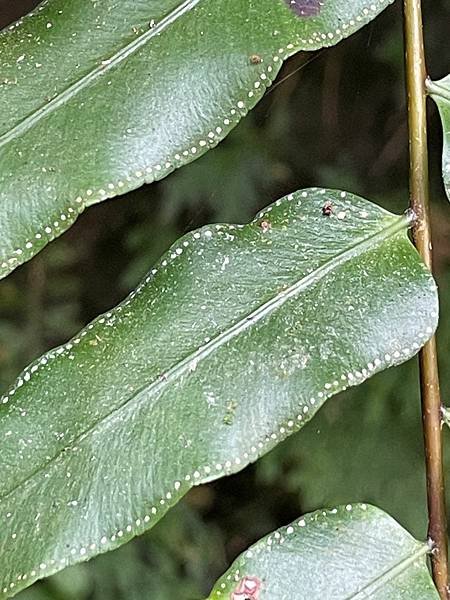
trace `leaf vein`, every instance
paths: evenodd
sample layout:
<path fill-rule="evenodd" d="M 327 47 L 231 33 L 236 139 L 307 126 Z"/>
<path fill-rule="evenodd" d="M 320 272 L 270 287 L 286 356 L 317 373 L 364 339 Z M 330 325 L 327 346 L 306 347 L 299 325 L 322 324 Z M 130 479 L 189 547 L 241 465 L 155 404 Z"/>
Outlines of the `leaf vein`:
<path fill-rule="evenodd" d="M 99 426 L 112 418 L 126 406 L 141 400 L 143 394 L 158 393 L 166 386 L 188 371 L 194 362 L 198 365 L 200 361 L 206 358 L 217 349 L 236 337 L 283 305 L 288 300 L 323 278 L 335 268 L 362 254 L 368 249 L 392 237 L 409 226 L 412 216 L 407 214 L 399 217 L 387 227 L 377 231 L 357 242 L 334 256 L 312 272 L 293 283 L 290 287 L 277 293 L 274 297 L 267 301 L 247 315 L 241 318 L 227 329 L 219 334 L 207 343 L 187 355 L 156 380 L 140 388 L 120 405 L 94 423 L 70 442 L 71 445 L 78 443 Z M 0 495 L 0 501 L 4 500 L 18 489 L 29 481 L 43 469 L 54 463 L 63 453 L 62 449 L 45 463 L 37 468 L 12 488 Z"/>
<path fill-rule="evenodd" d="M 109 59 L 105 60 L 99 65 L 84 76 L 61 92 L 46 104 L 29 115 L 19 123 L 0 136 L 0 148 L 6 145 L 13 140 L 30 129 L 41 120 L 71 99 L 98 78 L 136 52 L 152 38 L 160 33 L 202 0 L 185 0 L 179 6 L 166 16 L 154 27 L 146 31 L 121 49 Z"/>

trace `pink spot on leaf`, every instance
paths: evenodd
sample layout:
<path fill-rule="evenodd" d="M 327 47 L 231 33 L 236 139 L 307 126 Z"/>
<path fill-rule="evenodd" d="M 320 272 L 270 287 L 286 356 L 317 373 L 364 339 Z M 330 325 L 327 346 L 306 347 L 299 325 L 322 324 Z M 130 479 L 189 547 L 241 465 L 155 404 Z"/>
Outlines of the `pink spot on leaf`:
<path fill-rule="evenodd" d="M 317 16 L 320 12 L 321 8 L 323 4 L 323 0 L 285 0 L 289 7 L 300 17 L 306 17 Z"/>
<path fill-rule="evenodd" d="M 231 600 L 259 600 L 259 595 L 261 588 L 261 581 L 257 577 L 245 576 L 239 583 L 237 587 L 231 596 Z"/>

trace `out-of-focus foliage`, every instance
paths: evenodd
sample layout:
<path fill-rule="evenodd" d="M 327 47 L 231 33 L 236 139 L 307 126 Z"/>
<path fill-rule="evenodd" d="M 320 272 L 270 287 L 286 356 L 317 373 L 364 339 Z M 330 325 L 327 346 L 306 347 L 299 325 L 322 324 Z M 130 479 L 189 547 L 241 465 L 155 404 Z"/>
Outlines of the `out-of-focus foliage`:
<path fill-rule="evenodd" d="M 319 53 L 305 68 L 300 66 L 312 56 L 298 56 L 286 65 L 277 81 L 281 82 L 217 149 L 159 183 L 144 188 L 126 198 L 94 207 L 66 234 L 34 259 L 0 284 L 0 383 L 4 389 L 25 364 L 48 348 L 64 341 L 87 321 L 120 301 L 164 250 L 183 232 L 211 221 L 234 220 L 244 222 L 261 207 L 294 189 L 316 185 L 344 188 L 377 201 L 391 211 L 401 211 L 407 204 L 407 129 L 403 80 L 401 4 L 397 2 L 371 25 L 337 47 Z M 123 548 L 39 584 L 18 596 L 22 600 L 154 600 L 193 599 L 207 596 L 215 580 L 238 554 L 264 535 L 309 510 L 350 501 L 368 501 L 389 512 L 420 540 L 426 536 L 423 455 L 416 367 L 414 362 L 387 372 L 330 402 L 303 431 L 291 438 L 258 463 L 242 473 L 194 491 L 150 533 Z M 450 216 L 441 178 L 441 128 L 435 107 L 430 106 L 431 175 L 436 276 L 441 285 L 441 323 L 438 331 L 443 398 L 450 397 L 450 286 Z M 433 80 L 448 74 L 448 29 L 450 5 L 444 0 L 424 4 L 428 64 Z M 0 0 L 1 16 L 27 3 Z M 450 469 L 450 453 L 447 449 L 447 464 Z"/>

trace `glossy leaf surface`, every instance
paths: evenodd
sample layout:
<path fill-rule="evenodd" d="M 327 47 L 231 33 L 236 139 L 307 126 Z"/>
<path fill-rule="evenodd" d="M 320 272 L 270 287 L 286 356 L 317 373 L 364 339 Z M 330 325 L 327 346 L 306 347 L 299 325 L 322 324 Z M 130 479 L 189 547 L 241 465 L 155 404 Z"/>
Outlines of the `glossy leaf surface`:
<path fill-rule="evenodd" d="M 365 599 L 378 600 L 438 600 L 439 596 L 435 588 L 427 568 L 426 556 L 429 551 L 428 545 L 417 541 L 392 518 L 378 508 L 363 503 L 310 513 L 288 526 L 280 529 L 259 541 L 236 560 L 230 569 L 217 583 L 209 599 L 254 600 L 361 600 Z"/>
<path fill-rule="evenodd" d="M 391 0 L 314 0 L 290 2 L 286 0 L 155 0 L 96 0 L 50 0 L 0 36 L 0 250 L 0 276 L 4 276 L 68 228 L 85 207 L 160 178 L 196 158 L 223 139 L 264 94 L 286 58 L 300 50 L 312 50 L 337 43 L 375 17 Z"/>
<path fill-rule="evenodd" d="M 308 421 L 328 397 L 414 355 L 436 329 L 438 311 L 436 285 L 407 237 L 408 218 L 391 214 L 351 193 L 314 189 L 298 192 L 274 203 L 247 225 L 212 225 L 185 235 L 166 253 L 140 286 L 118 307 L 97 319 L 67 344 L 46 354 L 25 370 L 8 393 L 0 401 L 0 558 L 0 599 L 43 576 L 118 545 L 155 524 L 192 486 L 241 470 Z"/>
<path fill-rule="evenodd" d="M 431 95 L 438 107 L 442 122 L 443 130 L 443 153 L 442 166 L 444 185 L 449 201 L 450 199 L 450 75 L 441 80 L 436 82 L 429 81 L 427 84 Z"/>
<path fill-rule="evenodd" d="M 442 410 L 442 418 L 444 423 L 449 427 L 450 427 L 450 409 L 447 407 L 443 407 Z"/>

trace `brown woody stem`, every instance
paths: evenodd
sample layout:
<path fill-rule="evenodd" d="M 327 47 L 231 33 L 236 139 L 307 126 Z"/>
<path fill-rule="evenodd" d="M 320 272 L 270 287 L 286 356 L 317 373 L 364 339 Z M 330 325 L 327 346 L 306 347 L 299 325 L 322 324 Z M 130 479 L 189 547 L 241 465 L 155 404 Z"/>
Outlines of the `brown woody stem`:
<path fill-rule="evenodd" d="M 415 245 L 427 266 L 432 269 L 432 253 L 428 180 L 427 122 L 426 117 L 426 82 L 427 76 L 424 52 L 421 0 L 404 0 L 404 17 L 409 128 L 410 168 L 410 206 L 417 218 L 413 228 L 413 237 Z M 431 557 L 433 578 L 441 598 L 446 600 L 450 597 L 448 587 L 447 544 L 447 532 L 443 462 L 441 422 L 442 418 L 437 356 L 434 336 L 424 347 L 419 355 L 423 426 L 425 449 L 429 522 L 428 534 L 434 549 Z"/>

